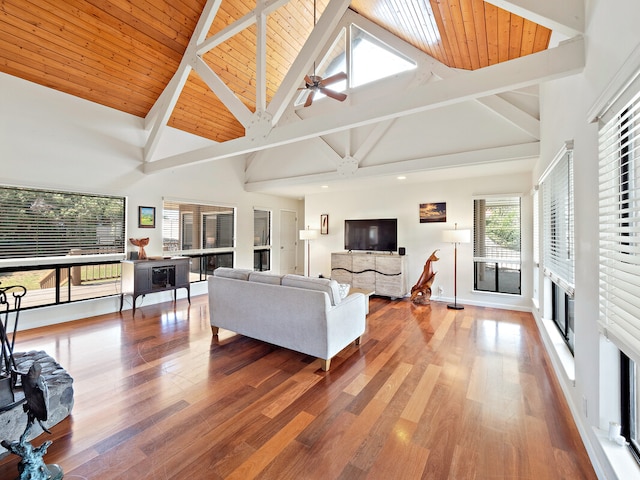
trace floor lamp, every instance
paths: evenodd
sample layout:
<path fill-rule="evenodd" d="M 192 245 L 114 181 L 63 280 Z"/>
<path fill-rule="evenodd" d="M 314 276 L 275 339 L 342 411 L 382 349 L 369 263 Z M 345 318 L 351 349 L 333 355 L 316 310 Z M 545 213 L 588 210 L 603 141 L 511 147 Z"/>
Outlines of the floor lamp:
<path fill-rule="evenodd" d="M 312 230 L 307 227 L 307 230 L 299 230 L 299 236 L 300 240 L 305 240 L 307 247 L 307 268 L 306 275 L 310 277 L 310 241 L 318 238 L 318 230 Z"/>
<path fill-rule="evenodd" d="M 447 243 L 454 243 L 454 303 L 447 305 L 448 308 L 458 310 L 464 309 L 464 306 L 457 304 L 457 248 L 460 243 L 470 243 L 470 230 L 466 229 L 457 229 L 457 222 L 453 230 L 444 230 L 442 240 Z"/>

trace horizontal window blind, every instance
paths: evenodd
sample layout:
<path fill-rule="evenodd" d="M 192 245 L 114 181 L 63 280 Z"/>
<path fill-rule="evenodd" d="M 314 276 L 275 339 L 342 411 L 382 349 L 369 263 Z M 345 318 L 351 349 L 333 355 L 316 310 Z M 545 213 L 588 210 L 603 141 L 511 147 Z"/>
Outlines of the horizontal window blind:
<path fill-rule="evenodd" d="M 498 263 L 505 263 L 520 264 L 521 256 L 521 201 L 520 197 L 507 197 L 503 198 L 474 199 L 474 261 Z"/>
<path fill-rule="evenodd" d="M 5 260 L 44 258 L 77 255 L 125 254 L 126 198 L 122 197 L 87 194 L 4 186 L 0 186 L 0 261 Z"/>
<path fill-rule="evenodd" d="M 600 309 L 599 322 L 606 336 L 614 341 L 619 348 L 636 361 L 640 360 L 640 107 L 640 93 L 600 129 L 599 146 L 599 277 Z"/>
<path fill-rule="evenodd" d="M 541 183 L 543 199 L 543 250 L 544 274 L 565 291 L 572 298 L 575 292 L 574 263 L 574 214 L 573 183 L 573 162 L 571 149 L 563 149 Z"/>

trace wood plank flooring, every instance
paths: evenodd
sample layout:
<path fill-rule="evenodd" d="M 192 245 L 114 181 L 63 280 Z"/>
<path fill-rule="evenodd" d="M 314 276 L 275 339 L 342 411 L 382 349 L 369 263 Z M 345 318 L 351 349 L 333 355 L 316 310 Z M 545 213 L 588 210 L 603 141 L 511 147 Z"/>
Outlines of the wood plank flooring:
<path fill-rule="evenodd" d="M 404 479 L 596 479 L 595 474 L 557 384 L 530 314 L 469 306 L 460 311 L 449 310 L 441 303 L 418 307 L 407 300 L 371 299 L 366 332 L 359 347 L 351 345 L 332 360 L 330 372 L 322 372 L 319 360 L 222 330 L 218 340 L 211 336 L 206 296 L 197 296 L 190 306 L 184 300 L 139 308 L 134 319 L 129 311 L 18 333 L 16 350 L 42 349 L 57 359 L 74 377 L 75 403 L 72 415 L 33 442 L 36 446 L 49 437 L 54 442 L 44 459 L 62 466 L 66 479 Z M 0 461 L 0 479 L 17 477 L 17 457 L 11 455 Z"/>

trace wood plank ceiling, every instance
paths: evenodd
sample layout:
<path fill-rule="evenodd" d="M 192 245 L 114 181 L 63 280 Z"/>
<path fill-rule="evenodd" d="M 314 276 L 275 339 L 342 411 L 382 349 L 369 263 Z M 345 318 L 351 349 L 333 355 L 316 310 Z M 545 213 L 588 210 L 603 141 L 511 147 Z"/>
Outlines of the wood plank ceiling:
<path fill-rule="evenodd" d="M 145 117 L 176 71 L 206 2 L 200 0 L 0 0 L 0 71 L 140 117 Z M 450 67 L 472 70 L 543 50 L 548 47 L 551 32 L 546 28 L 480 0 L 352 0 L 350 8 Z M 292 0 L 269 15 L 267 22 L 266 69 L 267 101 L 271 100 L 313 28 L 313 0 Z M 191 73 L 168 123 L 172 127 L 220 142 L 244 136 L 244 129 L 195 72 Z M 204 55 L 203 59 L 252 112 L 256 107 L 256 25 L 235 35 Z M 256 8 L 255 0 L 223 0 L 208 35 L 216 33 Z M 321 15 L 329 0 L 317 0 L 317 17 Z"/>

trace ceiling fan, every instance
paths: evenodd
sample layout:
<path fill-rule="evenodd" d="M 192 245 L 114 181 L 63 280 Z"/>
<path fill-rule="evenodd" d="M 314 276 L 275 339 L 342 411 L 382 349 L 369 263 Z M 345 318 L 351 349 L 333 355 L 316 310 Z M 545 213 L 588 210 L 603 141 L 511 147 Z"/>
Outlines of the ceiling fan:
<path fill-rule="evenodd" d="M 347 74 L 343 72 L 338 73 L 324 79 L 320 76 L 316 75 L 316 65 L 314 60 L 313 67 L 313 75 L 304 75 L 305 87 L 300 88 L 297 90 L 309 90 L 304 106 L 307 107 L 311 105 L 317 92 L 320 92 L 328 97 L 332 98 L 339 101 L 344 101 L 347 97 L 347 95 L 327 88 L 326 87 L 332 84 L 347 79 Z M 316 21 L 316 0 L 314 0 L 313 9 L 314 7 L 314 15 L 313 24 L 315 29 Z"/>
<path fill-rule="evenodd" d="M 306 89 L 309 90 L 304 106 L 307 107 L 311 105 L 314 97 L 317 92 L 320 92 L 329 97 L 339 101 L 343 101 L 347 98 L 346 94 L 326 88 L 329 85 L 346 79 L 347 77 L 346 73 L 342 72 L 333 75 L 325 79 L 319 76 L 315 75 L 315 67 L 314 69 L 314 75 L 305 75 L 304 79 L 305 81 L 305 87 L 298 89 L 302 90 Z"/>

